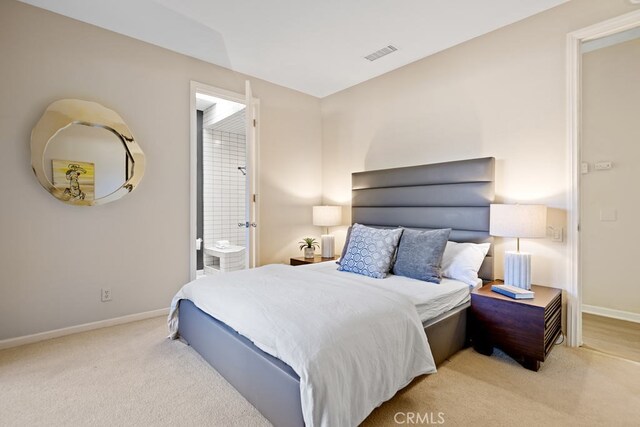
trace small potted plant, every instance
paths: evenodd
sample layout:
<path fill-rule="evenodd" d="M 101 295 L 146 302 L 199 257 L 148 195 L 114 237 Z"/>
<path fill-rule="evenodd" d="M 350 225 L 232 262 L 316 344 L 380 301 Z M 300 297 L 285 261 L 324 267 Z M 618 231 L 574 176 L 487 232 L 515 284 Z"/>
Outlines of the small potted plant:
<path fill-rule="evenodd" d="M 319 247 L 319 243 L 315 240 L 317 239 L 313 238 L 307 237 L 300 241 L 300 250 L 304 250 L 304 258 L 314 258 L 315 249 Z"/>

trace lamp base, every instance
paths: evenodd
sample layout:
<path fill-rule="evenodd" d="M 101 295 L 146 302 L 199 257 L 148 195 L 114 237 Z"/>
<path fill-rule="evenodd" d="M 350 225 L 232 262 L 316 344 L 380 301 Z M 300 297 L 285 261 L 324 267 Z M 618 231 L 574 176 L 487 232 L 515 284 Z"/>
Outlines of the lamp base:
<path fill-rule="evenodd" d="M 531 289 L 531 254 L 527 253 L 511 251 L 506 251 L 504 259 L 504 283 L 510 285 L 529 290 Z"/>
<path fill-rule="evenodd" d="M 321 235 L 321 256 L 324 258 L 330 258 L 334 257 L 335 253 L 334 249 L 335 245 L 335 239 L 333 235 L 329 234 Z"/>

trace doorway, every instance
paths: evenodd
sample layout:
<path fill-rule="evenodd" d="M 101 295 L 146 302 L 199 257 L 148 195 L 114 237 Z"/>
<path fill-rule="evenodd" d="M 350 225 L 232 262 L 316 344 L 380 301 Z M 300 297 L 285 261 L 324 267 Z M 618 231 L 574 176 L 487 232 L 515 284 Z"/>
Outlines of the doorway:
<path fill-rule="evenodd" d="M 632 246 L 636 227 L 629 220 L 640 212 L 633 186 L 634 161 L 638 154 L 632 153 L 640 136 L 640 128 L 631 117 L 638 117 L 638 94 L 633 95 L 628 87 L 615 87 L 627 77 L 620 74 L 621 68 L 637 69 L 638 65 L 630 65 L 635 59 L 624 54 L 617 59 L 600 57 L 617 53 L 625 43 L 634 39 L 640 25 L 640 10 L 568 34 L 567 66 L 569 110 L 568 131 L 571 186 L 568 192 L 569 216 L 568 240 L 569 246 L 567 339 L 570 346 L 585 345 L 609 353 L 632 358 L 616 349 L 618 343 L 630 344 L 637 343 L 640 307 L 640 293 L 635 286 L 628 285 L 637 281 L 634 271 L 637 261 L 628 258 L 637 252 Z M 626 331 L 620 334 L 619 325 Z M 616 61 L 618 66 L 610 67 Z"/>
<path fill-rule="evenodd" d="M 254 267 L 257 261 L 257 232 L 257 203 L 256 118 L 257 102 L 252 99 L 248 82 L 245 96 L 196 82 L 192 82 L 191 93 L 191 239 L 193 243 L 191 257 L 191 280 L 198 276 L 219 274 Z"/>
<path fill-rule="evenodd" d="M 640 240 L 640 231 L 636 222 L 640 215 L 640 192 L 631 189 L 640 181 L 640 170 L 635 162 L 640 158 L 640 80 L 637 75 L 640 68 L 640 26 L 632 29 L 582 43 L 582 99 L 580 208 L 583 345 L 604 352 L 640 362 L 640 271 L 636 242 Z"/>

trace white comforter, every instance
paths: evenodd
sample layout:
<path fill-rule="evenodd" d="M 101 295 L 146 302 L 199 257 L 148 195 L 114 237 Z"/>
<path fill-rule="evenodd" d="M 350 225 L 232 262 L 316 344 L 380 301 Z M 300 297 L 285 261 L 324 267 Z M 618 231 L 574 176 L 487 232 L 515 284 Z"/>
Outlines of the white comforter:
<path fill-rule="evenodd" d="M 189 298 L 199 308 L 251 340 L 257 347 L 287 363 L 299 375 L 303 417 L 307 426 L 355 426 L 362 422 L 372 410 L 391 397 L 418 375 L 435 372 L 436 368 L 417 311 L 409 299 L 395 292 L 369 286 L 350 279 L 348 274 L 341 278 L 284 265 L 269 265 L 256 269 L 205 277 L 188 283 L 174 296 L 169 317 L 170 337 L 176 338 L 178 329 L 178 301 Z"/>

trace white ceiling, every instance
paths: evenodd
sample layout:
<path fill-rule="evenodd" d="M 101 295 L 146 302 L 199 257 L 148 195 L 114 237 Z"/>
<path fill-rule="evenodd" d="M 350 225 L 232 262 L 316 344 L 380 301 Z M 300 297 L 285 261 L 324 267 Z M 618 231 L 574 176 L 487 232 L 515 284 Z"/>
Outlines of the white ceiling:
<path fill-rule="evenodd" d="M 450 47 L 563 3 L 568 0 L 259 0 L 20 0 L 27 3 L 253 76 L 319 97 L 326 96 Z M 373 62 L 363 57 L 390 44 L 397 47 L 398 51 Z"/>

